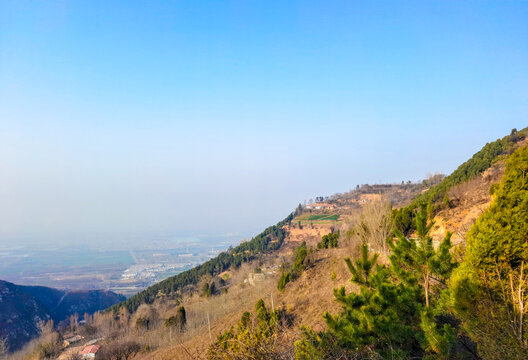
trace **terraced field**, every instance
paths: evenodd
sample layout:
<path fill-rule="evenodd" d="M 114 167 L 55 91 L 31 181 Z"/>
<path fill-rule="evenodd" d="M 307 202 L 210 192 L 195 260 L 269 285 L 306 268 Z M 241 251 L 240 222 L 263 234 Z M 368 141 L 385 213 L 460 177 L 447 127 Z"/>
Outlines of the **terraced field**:
<path fill-rule="evenodd" d="M 312 222 L 329 221 L 336 222 L 338 221 L 340 216 L 337 214 L 324 214 L 312 215 L 306 214 L 298 217 L 293 220 L 295 223 L 295 221 L 308 222 Z"/>

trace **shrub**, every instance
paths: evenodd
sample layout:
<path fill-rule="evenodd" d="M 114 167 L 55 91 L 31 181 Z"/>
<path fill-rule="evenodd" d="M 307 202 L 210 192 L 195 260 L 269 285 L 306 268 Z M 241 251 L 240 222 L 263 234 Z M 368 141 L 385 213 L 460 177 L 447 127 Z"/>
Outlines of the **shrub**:
<path fill-rule="evenodd" d="M 227 359 L 231 360 L 235 359 L 256 359 L 260 360 L 269 359 L 280 359 L 285 355 L 284 346 L 279 340 L 282 332 L 282 328 L 281 321 L 284 316 L 282 313 L 268 310 L 261 298 L 255 305 L 255 314 L 244 313 L 236 328 L 232 327 L 220 335 L 218 337 L 215 343 L 209 347 L 207 358 L 211 360 Z"/>
<path fill-rule="evenodd" d="M 323 236 L 321 242 L 318 243 L 317 248 L 319 249 L 323 249 L 334 248 L 338 247 L 338 240 L 340 236 L 339 230 L 337 233 L 331 233 Z"/>
<path fill-rule="evenodd" d="M 463 319 L 463 325 L 473 339 L 478 343 L 481 354 L 485 359 L 501 359 L 506 352 L 511 359 L 524 359 L 528 350 L 528 321 L 527 317 L 528 307 L 528 242 L 528 146 L 515 151 L 507 160 L 505 172 L 500 184 L 495 190 L 494 199 L 488 210 L 479 217 L 467 235 L 467 255 L 461 267 L 456 271 L 451 280 L 451 295 L 455 312 Z"/>
<path fill-rule="evenodd" d="M 142 346 L 135 341 L 121 341 L 107 344 L 102 346 L 97 355 L 97 360 L 127 360 L 131 358 L 141 350 Z"/>
<path fill-rule="evenodd" d="M 295 249 L 293 257 L 293 264 L 290 270 L 287 273 L 283 270 L 277 286 L 278 289 L 282 291 L 285 287 L 288 282 L 295 281 L 302 273 L 305 267 L 305 260 L 309 253 L 306 246 L 306 244 L 304 241 L 300 246 Z"/>

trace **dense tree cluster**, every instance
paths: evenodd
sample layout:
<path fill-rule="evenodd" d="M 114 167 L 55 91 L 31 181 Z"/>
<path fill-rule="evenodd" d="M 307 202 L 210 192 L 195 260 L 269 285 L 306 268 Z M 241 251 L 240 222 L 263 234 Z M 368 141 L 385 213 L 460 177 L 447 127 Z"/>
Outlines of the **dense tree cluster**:
<path fill-rule="evenodd" d="M 339 230 L 338 232 L 334 233 L 330 233 L 326 235 L 323 236 L 321 241 L 317 246 L 318 249 L 323 249 L 334 248 L 338 247 L 338 240 L 340 236 Z"/>
<path fill-rule="evenodd" d="M 202 264 L 160 282 L 131 297 L 125 301 L 109 308 L 109 311 L 118 311 L 123 305 L 131 312 L 133 312 L 143 303 L 151 304 L 159 294 L 172 294 L 190 285 L 196 285 L 204 275 L 215 276 L 230 268 L 231 266 L 238 267 L 243 263 L 255 259 L 259 254 L 263 254 L 280 248 L 285 238 L 285 231 L 282 226 L 290 224 L 294 214 L 290 214 L 289 216 L 277 224 L 268 228 L 258 235 L 249 241 L 243 243 L 229 251 L 221 253 L 216 257 Z"/>
<path fill-rule="evenodd" d="M 509 157 L 503 178 L 495 193 L 493 202 L 489 208 L 476 222 L 468 233 L 466 258 L 459 269 L 454 273 L 451 280 L 452 298 L 456 314 L 463 320 L 463 326 L 474 340 L 479 344 L 479 352 L 485 359 L 503 359 L 507 353 L 507 359 L 525 359 L 528 352 L 528 146 L 519 149 Z"/>
<path fill-rule="evenodd" d="M 398 231 L 406 236 L 414 229 L 414 224 L 415 210 L 410 206 L 406 206 L 408 207 L 404 207 L 397 209 L 392 210 L 392 219 L 395 227 Z"/>
<path fill-rule="evenodd" d="M 216 294 L 216 286 L 214 282 L 210 282 L 212 283 L 210 285 L 207 281 L 203 286 L 201 295 L 206 297 L 210 297 Z"/>
<path fill-rule="evenodd" d="M 305 242 L 302 242 L 300 246 L 295 249 L 293 256 L 293 264 L 289 270 L 290 271 L 284 271 L 284 268 L 278 283 L 277 288 L 282 291 L 285 287 L 287 283 L 294 281 L 299 278 L 303 271 L 305 267 L 305 261 L 309 253 Z"/>
<path fill-rule="evenodd" d="M 175 315 L 171 316 L 164 321 L 164 326 L 169 329 L 170 339 L 172 342 L 172 336 L 173 330 L 180 333 L 185 331 L 187 320 L 186 311 L 184 307 L 180 306 L 177 311 Z"/>
<path fill-rule="evenodd" d="M 208 353 L 208 359 L 213 360 L 225 359 L 234 360 L 238 359 L 242 360 L 251 359 L 259 360 L 270 359 L 281 359 L 284 353 L 278 343 L 279 332 L 282 330 L 281 321 L 284 316 L 279 312 L 267 309 L 262 298 L 255 304 L 255 316 L 248 312 L 244 313 L 236 328 L 232 327 L 219 336 L 216 342 L 210 346 Z"/>

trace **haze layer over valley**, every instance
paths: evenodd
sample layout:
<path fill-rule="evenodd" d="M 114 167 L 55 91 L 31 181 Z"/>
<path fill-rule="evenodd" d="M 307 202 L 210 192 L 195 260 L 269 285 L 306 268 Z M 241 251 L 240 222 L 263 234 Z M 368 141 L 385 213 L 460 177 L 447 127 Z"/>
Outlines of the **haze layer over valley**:
<path fill-rule="evenodd" d="M 69 289 L 86 290 L 99 289 L 110 290 L 128 296 L 133 294 L 161 280 L 197 265 L 213 257 L 233 244 L 235 240 L 228 237 L 222 237 L 214 240 L 182 239 L 147 242 L 148 246 L 137 248 L 109 249 L 102 246 L 98 248 L 86 246 L 76 247 L 72 246 L 38 247 L 23 246 L 0 249 L 0 278 L 18 284 L 47 286 L 62 289 Z"/>

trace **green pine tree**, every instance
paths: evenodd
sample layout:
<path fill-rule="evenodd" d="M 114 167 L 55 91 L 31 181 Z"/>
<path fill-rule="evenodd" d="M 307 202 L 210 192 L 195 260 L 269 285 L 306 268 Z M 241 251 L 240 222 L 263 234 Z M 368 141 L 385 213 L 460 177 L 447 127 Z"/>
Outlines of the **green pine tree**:
<path fill-rule="evenodd" d="M 255 305 L 255 315 L 245 311 L 237 325 L 236 329 L 233 327 L 218 336 L 217 341 L 209 347 L 207 358 L 213 360 L 253 359 L 260 360 L 274 359 L 284 351 L 277 340 L 281 329 L 279 325 L 280 316 L 278 312 L 268 310 L 261 298 Z"/>
<path fill-rule="evenodd" d="M 434 317 L 433 312 L 429 307 L 421 312 L 421 321 L 420 326 L 423 331 L 424 335 L 425 350 L 434 355 L 431 355 L 427 358 L 432 358 L 440 360 L 448 360 L 452 354 L 452 350 L 456 340 L 456 331 L 449 325 L 445 323 L 441 329 L 439 329 Z"/>
<path fill-rule="evenodd" d="M 368 348 L 375 348 L 379 355 L 388 357 L 405 359 L 411 356 L 421 355 L 423 351 L 420 345 L 419 336 L 420 329 L 415 325 L 419 323 L 420 314 L 419 309 L 421 295 L 419 286 L 412 286 L 403 282 L 391 280 L 391 270 L 387 267 L 376 265 L 378 254 L 374 254 L 369 258 L 368 244 L 363 244 L 361 248 L 361 257 L 354 263 L 349 259 L 345 260 L 352 276 L 351 281 L 361 285 L 359 294 L 353 293 L 347 294 L 344 287 L 334 290 L 334 295 L 337 301 L 343 306 L 343 310 L 340 314 L 333 316 L 326 312 L 324 317 L 330 332 L 336 339 L 340 347 L 350 349 L 356 352 L 361 352 Z"/>
<path fill-rule="evenodd" d="M 361 285 L 364 285 L 370 288 L 371 286 L 371 276 L 376 264 L 379 254 L 375 253 L 369 259 L 369 248 L 367 243 L 363 243 L 360 247 L 361 251 L 361 257 L 359 258 L 353 263 L 349 257 L 345 258 L 344 260 L 352 276 L 351 281 Z"/>
<path fill-rule="evenodd" d="M 460 268 L 454 273 L 450 282 L 451 296 L 455 312 L 463 321 L 463 325 L 470 335 L 479 345 L 479 351 L 484 359 L 502 359 L 506 353 L 509 359 L 525 359 L 528 351 L 528 147 L 524 146 L 515 151 L 507 160 L 504 175 L 499 186 L 494 192 L 492 205 L 477 220 L 467 235 L 467 254 Z"/>
<path fill-rule="evenodd" d="M 415 222 L 418 238 L 406 238 L 403 234 L 396 230 L 397 242 L 389 242 L 392 252 L 390 259 L 392 268 L 401 279 L 407 283 L 412 285 L 419 284 L 423 287 L 426 307 L 431 305 L 431 295 L 433 283 L 436 285 L 445 285 L 452 271 L 457 265 L 450 252 L 451 246 L 451 233 L 447 233 L 445 237 L 437 249 L 434 248 L 433 240 L 429 235 L 430 230 L 435 223 L 432 221 L 428 221 L 427 207 L 423 204 L 420 210 L 416 215 Z"/>

